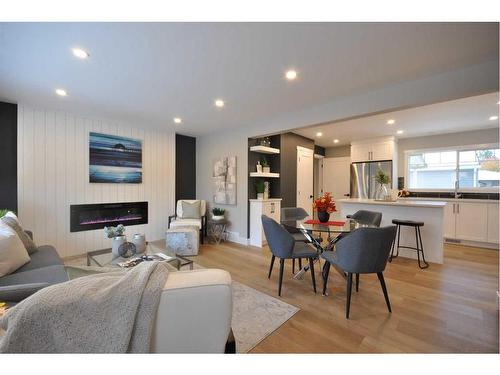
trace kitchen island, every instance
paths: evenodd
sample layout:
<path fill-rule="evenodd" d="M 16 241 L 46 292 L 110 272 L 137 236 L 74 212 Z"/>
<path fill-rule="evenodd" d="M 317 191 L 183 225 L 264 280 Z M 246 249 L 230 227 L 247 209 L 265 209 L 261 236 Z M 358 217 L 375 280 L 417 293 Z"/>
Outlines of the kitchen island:
<path fill-rule="evenodd" d="M 353 214 L 359 210 L 377 211 L 382 213 L 382 221 L 381 226 L 392 225 L 392 219 L 399 219 L 425 222 L 421 230 L 422 240 L 424 249 L 425 257 L 428 262 L 443 264 L 443 233 L 444 211 L 447 202 L 441 201 L 412 200 L 410 199 L 398 200 L 394 202 L 390 201 L 379 201 L 372 199 L 351 198 L 338 200 L 339 210 L 342 217 Z M 413 227 L 401 227 L 401 233 L 400 246 L 415 246 L 415 232 Z M 416 251 L 405 249 L 399 249 L 399 256 L 415 259 L 417 259 Z"/>

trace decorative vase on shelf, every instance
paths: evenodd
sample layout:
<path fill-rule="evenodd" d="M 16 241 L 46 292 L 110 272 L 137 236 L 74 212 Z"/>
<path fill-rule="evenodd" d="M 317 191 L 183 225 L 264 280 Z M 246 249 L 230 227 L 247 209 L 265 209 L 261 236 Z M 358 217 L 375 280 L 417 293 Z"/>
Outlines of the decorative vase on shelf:
<path fill-rule="evenodd" d="M 124 235 L 120 235 L 122 236 L 117 236 L 112 238 L 112 253 L 115 257 L 119 257 L 120 256 L 119 249 L 121 245 L 127 242 L 126 240 L 126 236 Z"/>
<path fill-rule="evenodd" d="M 146 251 L 146 242 L 145 235 L 143 234 L 134 234 L 132 241 L 136 248 L 136 253 L 138 254 L 142 253 Z"/>
<path fill-rule="evenodd" d="M 225 216 L 223 215 L 212 215 L 212 220 L 215 221 L 219 221 L 224 220 Z"/>
<path fill-rule="evenodd" d="M 262 164 L 261 166 L 260 162 L 261 161 L 257 162 L 256 167 L 256 172 L 258 173 L 262 173 Z"/>
<path fill-rule="evenodd" d="M 268 166 L 264 166 L 262 167 L 263 173 L 270 173 L 270 167 Z"/>
<path fill-rule="evenodd" d="M 264 184 L 265 187 L 263 195 L 264 199 L 268 199 L 269 197 L 270 188 L 270 184 L 269 181 L 265 181 Z"/>
<path fill-rule="evenodd" d="M 323 223 L 325 223 L 329 221 L 330 214 L 326 211 L 319 211 L 317 212 L 318 218 L 318 220 Z"/>
<path fill-rule="evenodd" d="M 257 193 L 257 199 L 261 199 L 260 200 L 264 199 L 264 193 Z"/>

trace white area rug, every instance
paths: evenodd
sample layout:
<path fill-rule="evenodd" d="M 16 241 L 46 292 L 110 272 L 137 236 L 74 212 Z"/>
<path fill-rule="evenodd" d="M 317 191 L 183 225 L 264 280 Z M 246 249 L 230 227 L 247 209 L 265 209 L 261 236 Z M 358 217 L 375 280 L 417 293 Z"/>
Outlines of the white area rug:
<path fill-rule="evenodd" d="M 236 349 L 238 353 L 246 353 L 249 351 L 273 332 L 299 311 L 299 308 L 284 302 L 238 282 L 232 281 L 233 293 L 233 307 L 232 328 L 236 343 Z"/>

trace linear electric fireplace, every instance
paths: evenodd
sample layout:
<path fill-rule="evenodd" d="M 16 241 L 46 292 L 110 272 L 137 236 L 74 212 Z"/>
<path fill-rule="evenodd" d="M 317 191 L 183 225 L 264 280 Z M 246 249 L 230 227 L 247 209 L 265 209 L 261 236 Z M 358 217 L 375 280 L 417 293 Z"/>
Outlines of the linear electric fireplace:
<path fill-rule="evenodd" d="M 148 224 L 148 202 L 128 202 L 124 203 L 112 203 L 92 204 L 70 205 L 70 232 L 76 232 L 97 229 L 101 229 L 107 226 L 114 226 L 121 224 L 125 226 L 143 224 Z"/>

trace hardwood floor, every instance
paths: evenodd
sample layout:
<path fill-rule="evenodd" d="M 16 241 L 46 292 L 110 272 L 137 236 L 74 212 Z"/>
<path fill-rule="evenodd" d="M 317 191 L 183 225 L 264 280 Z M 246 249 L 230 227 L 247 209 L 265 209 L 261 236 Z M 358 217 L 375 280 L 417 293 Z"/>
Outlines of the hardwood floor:
<path fill-rule="evenodd" d="M 292 279 L 290 260 L 286 264 L 281 299 L 301 309 L 297 314 L 253 349 L 251 353 L 395 353 L 399 352 L 440 353 L 458 352 L 463 353 L 499 353 L 499 333 L 498 296 L 499 264 L 498 251 L 445 244 L 445 265 L 432 264 L 427 270 L 420 270 L 415 261 L 399 257 L 388 265 L 384 274 L 392 306 L 393 314 L 388 313 L 380 285 L 376 275 L 361 275 L 359 293 L 353 291 L 350 319 L 345 320 L 345 280 L 332 269 L 328 285 L 328 296 L 321 296 L 322 280 L 317 266 L 318 295 L 313 293 L 309 272 L 302 281 Z M 195 261 L 205 267 L 225 269 L 231 273 L 233 279 L 277 298 L 279 262 L 275 262 L 275 268 L 269 281 L 267 277 L 271 256 L 268 248 L 260 249 L 229 243 L 218 245 L 203 245 Z"/>

